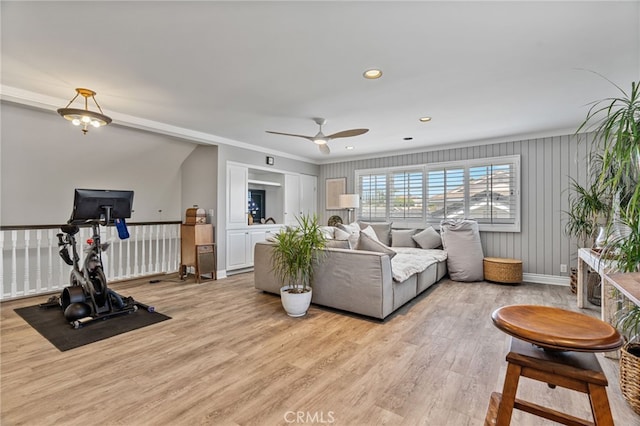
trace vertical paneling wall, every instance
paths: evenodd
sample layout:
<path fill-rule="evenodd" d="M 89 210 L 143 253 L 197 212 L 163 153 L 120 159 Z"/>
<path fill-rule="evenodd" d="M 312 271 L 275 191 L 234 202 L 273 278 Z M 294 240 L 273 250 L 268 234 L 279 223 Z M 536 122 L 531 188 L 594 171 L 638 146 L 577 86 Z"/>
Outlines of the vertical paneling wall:
<path fill-rule="evenodd" d="M 584 184 L 587 172 L 586 156 L 592 142 L 590 135 L 569 135 L 439 150 L 327 164 L 320 166 L 319 185 L 322 189 L 326 178 L 347 177 L 347 193 L 353 193 L 355 189 L 354 174 L 357 169 L 379 168 L 510 155 L 521 155 L 521 233 L 491 232 L 482 232 L 481 237 L 485 256 L 518 258 L 523 260 L 524 273 L 559 276 L 569 274 L 560 272 L 560 264 L 566 264 L 569 268 L 576 264 L 577 242 L 564 235 L 565 211 L 568 205 L 569 176 Z M 346 219 L 346 211 L 326 210 L 324 191 L 319 191 L 319 215 L 321 222 L 325 223 L 330 215 L 337 214 Z"/>

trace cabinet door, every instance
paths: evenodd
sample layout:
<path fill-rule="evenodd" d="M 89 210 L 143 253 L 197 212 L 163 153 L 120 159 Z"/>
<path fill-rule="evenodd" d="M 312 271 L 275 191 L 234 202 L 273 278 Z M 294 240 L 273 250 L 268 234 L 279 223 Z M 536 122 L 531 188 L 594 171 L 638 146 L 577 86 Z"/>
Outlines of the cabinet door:
<path fill-rule="evenodd" d="M 303 214 L 312 216 L 317 213 L 317 180 L 316 176 L 306 175 L 300 175 L 300 209 Z"/>
<path fill-rule="evenodd" d="M 284 190 L 285 196 L 285 204 L 284 221 L 285 225 L 289 225 L 293 226 L 297 225 L 297 217 L 301 215 L 300 204 L 300 179 L 299 175 L 287 174 L 285 176 L 285 186 Z"/>
<path fill-rule="evenodd" d="M 226 255 L 227 261 L 227 269 L 230 270 L 246 267 L 251 265 L 248 261 L 247 255 L 249 242 L 248 241 L 248 231 L 244 230 L 240 230 L 236 231 L 227 231 L 227 251 Z"/>
<path fill-rule="evenodd" d="M 260 242 L 265 241 L 266 237 L 266 233 L 265 229 L 260 231 L 252 231 L 249 233 L 250 241 L 248 245 L 248 250 L 247 257 L 249 262 L 252 267 L 254 263 L 254 248 L 256 243 Z"/>
<path fill-rule="evenodd" d="M 248 167 L 229 164 L 227 166 L 228 210 L 227 220 L 229 225 L 247 225 L 248 194 Z"/>

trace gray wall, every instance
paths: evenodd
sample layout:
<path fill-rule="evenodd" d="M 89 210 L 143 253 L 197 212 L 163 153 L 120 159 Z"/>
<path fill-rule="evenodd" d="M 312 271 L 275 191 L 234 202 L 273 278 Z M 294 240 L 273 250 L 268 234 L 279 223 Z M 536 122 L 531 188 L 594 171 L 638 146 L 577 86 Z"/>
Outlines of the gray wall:
<path fill-rule="evenodd" d="M 182 166 L 182 219 L 184 222 L 186 209 L 195 205 L 206 210 L 209 223 L 216 223 L 217 214 L 216 209 L 218 194 L 218 146 L 198 145 L 193 151 L 185 160 Z"/>
<path fill-rule="evenodd" d="M 436 150 L 425 152 L 327 164 L 321 166 L 319 177 L 319 213 L 323 224 L 331 214 L 337 214 L 346 219 L 346 211 L 325 210 L 324 180 L 328 178 L 347 177 L 347 192 L 354 192 L 354 172 L 358 169 L 399 166 L 517 154 L 521 155 L 521 189 L 522 227 L 520 233 L 482 232 L 481 236 L 485 256 L 522 258 L 524 273 L 560 276 L 569 274 L 560 272 L 560 264 L 575 265 L 578 242 L 568 239 L 564 234 L 564 216 L 562 212 L 567 209 L 569 175 L 584 183 L 586 175 L 586 154 L 591 141 L 587 135 L 569 135 L 461 148 Z"/>
<path fill-rule="evenodd" d="M 27 225 L 62 224 L 68 220 L 72 209 L 74 188 L 115 189 L 130 189 L 135 191 L 132 221 L 181 220 L 181 164 L 197 146 L 193 143 L 166 136 L 111 125 L 97 129 L 90 129 L 88 135 L 83 135 L 80 129 L 67 122 L 54 112 L 33 109 L 3 101 L 0 112 L 2 123 L 0 153 L 0 196 L 1 202 L 0 225 Z"/>

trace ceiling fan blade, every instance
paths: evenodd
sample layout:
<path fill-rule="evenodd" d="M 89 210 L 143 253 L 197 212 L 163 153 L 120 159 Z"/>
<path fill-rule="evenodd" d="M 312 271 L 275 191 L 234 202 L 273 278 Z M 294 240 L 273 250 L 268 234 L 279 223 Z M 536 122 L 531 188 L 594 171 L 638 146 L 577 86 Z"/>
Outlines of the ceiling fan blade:
<path fill-rule="evenodd" d="M 330 140 L 331 139 L 350 137 L 357 136 L 368 132 L 370 130 L 368 129 L 350 129 L 352 130 L 347 130 L 343 131 L 327 136 Z"/>
<path fill-rule="evenodd" d="M 326 144 L 320 144 L 322 145 L 318 145 L 319 149 L 321 153 L 326 155 L 330 154 L 330 150 L 328 145 Z"/>
<path fill-rule="evenodd" d="M 286 133 L 271 131 L 266 131 L 267 133 L 281 135 L 289 136 L 298 137 L 313 141 L 314 139 L 313 137 L 309 136 L 294 134 Z"/>

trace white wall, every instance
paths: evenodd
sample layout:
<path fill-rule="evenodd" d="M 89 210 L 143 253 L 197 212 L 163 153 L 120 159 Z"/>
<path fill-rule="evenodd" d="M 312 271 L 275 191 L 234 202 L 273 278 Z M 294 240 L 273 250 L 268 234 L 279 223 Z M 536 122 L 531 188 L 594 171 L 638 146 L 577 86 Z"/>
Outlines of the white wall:
<path fill-rule="evenodd" d="M 0 226 L 60 224 L 67 221 L 71 213 L 74 188 L 135 190 L 132 222 L 178 220 L 182 217 L 181 183 L 182 179 L 181 169 L 183 162 L 198 145 L 179 139 L 118 126 L 114 124 L 98 129 L 90 129 L 87 135 L 53 112 L 33 109 L 3 101 L 0 112 L 2 125 L 0 149 Z"/>

